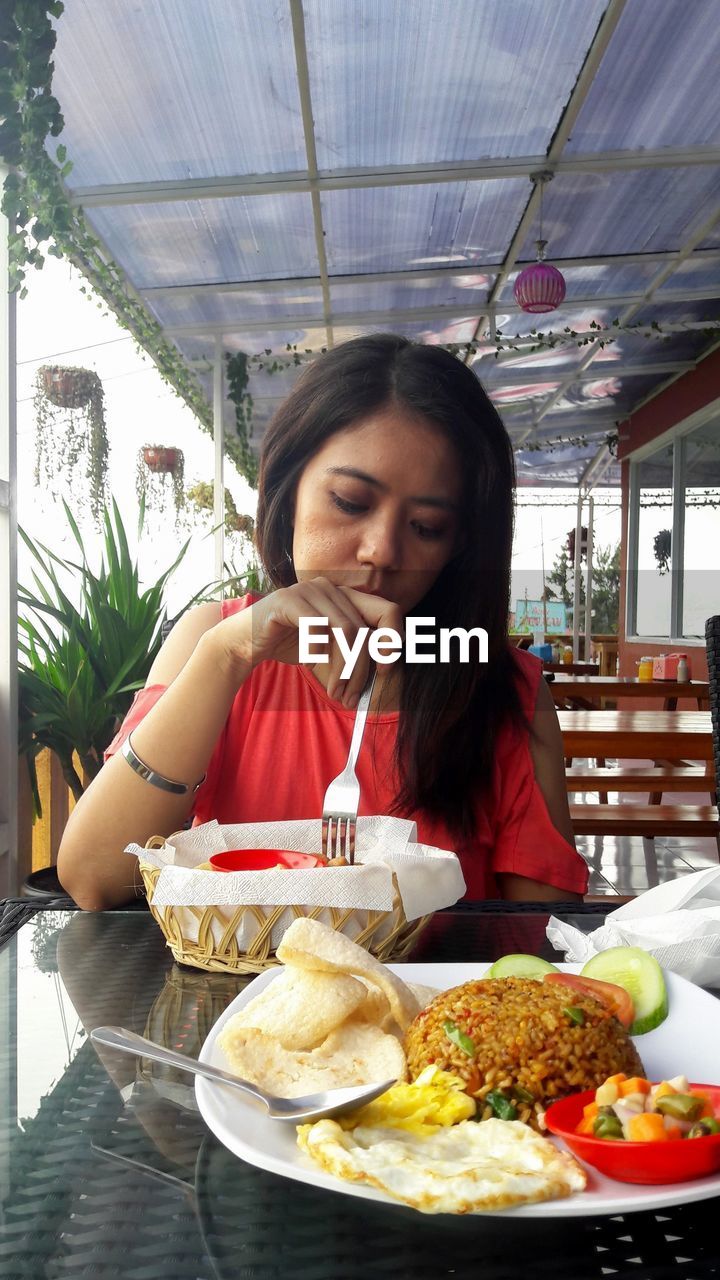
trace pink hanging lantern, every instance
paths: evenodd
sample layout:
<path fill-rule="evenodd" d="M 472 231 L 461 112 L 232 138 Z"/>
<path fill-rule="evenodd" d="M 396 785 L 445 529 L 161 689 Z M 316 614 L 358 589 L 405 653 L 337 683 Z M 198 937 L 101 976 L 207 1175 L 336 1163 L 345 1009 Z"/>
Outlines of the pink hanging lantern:
<path fill-rule="evenodd" d="M 523 311 L 531 313 L 546 313 L 555 310 L 564 300 L 566 292 L 566 282 L 561 272 L 554 266 L 544 261 L 547 241 L 542 238 L 542 201 L 544 185 L 553 179 L 552 171 L 540 171 L 530 175 L 534 187 L 539 187 L 539 224 L 540 238 L 536 241 L 537 251 L 537 261 L 520 272 L 514 284 L 514 297 Z"/>
<path fill-rule="evenodd" d="M 566 282 L 561 272 L 553 265 L 544 261 L 545 241 L 538 241 L 538 258 L 536 262 L 523 269 L 516 278 L 514 286 L 514 296 L 523 311 L 531 313 L 545 313 L 555 310 L 564 300 L 566 292 Z"/>

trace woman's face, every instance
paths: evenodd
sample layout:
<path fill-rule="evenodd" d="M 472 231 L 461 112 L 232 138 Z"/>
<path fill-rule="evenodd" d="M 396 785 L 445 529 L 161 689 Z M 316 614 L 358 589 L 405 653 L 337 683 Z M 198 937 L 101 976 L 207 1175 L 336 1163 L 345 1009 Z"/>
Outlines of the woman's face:
<path fill-rule="evenodd" d="M 435 425 L 399 407 L 389 406 L 332 435 L 305 466 L 296 493 L 293 534 L 293 559 L 298 580 L 322 575 L 337 584 L 364 590 L 396 603 L 406 615 L 423 598 L 458 547 L 462 483 L 459 457 L 451 444 Z"/>

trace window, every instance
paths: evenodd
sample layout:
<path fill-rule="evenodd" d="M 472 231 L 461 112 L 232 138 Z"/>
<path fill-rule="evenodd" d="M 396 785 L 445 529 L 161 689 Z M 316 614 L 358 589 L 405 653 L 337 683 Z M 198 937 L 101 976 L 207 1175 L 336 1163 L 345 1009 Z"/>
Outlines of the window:
<path fill-rule="evenodd" d="M 667 638 L 704 638 L 706 619 L 720 609 L 720 415 L 665 444 L 631 464 L 629 535 L 627 636 Z"/>
<path fill-rule="evenodd" d="M 704 635 L 706 618 L 720 611 L 720 573 L 717 566 L 720 559 L 720 418 L 683 439 L 684 467 L 684 565 L 682 603 L 682 636 Z"/>

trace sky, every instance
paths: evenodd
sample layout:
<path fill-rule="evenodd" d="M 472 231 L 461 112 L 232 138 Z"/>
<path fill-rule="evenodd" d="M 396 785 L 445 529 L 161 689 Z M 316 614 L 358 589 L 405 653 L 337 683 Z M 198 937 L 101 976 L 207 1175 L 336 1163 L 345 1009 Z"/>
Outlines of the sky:
<path fill-rule="evenodd" d="M 173 561 L 189 530 L 175 526 L 173 509 L 149 514 L 142 540 L 134 538 L 137 520 L 136 457 L 144 444 L 176 445 L 184 451 L 186 489 L 198 481 L 211 481 L 214 473 L 213 444 L 188 407 L 164 381 L 154 365 L 95 297 L 81 293 L 82 276 L 66 262 L 49 257 L 43 269 L 28 276 L 28 296 L 18 303 L 18 522 L 33 539 L 39 539 L 62 556 L 73 557 L 77 550 L 58 499 L 34 480 L 35 454 L 34 382 L 39 365 L 53 363 L 81 366 L 96 371 L 103 384 L 110 449 L 110 489 L 117 500 L 132 545 L 136 547 L 141 578 L 149 584 Z M 529 599 L 539 598 L 542 590 L 542 558 L 549 571 L 577 517 L 573 491 L 520 490 L 513 561 L 512 605 L 527 592 Z M 170 617 L 182 607 L 189 597 L 214 579 L 214 558 L 209 519 L 193 535 L 191 547 L 167 594 Z M 620 491 L 598 491 L 594 518 L 596 546 L 616 545 L 620 536 Z M 239 512 L 255 516 L 256 494 L 227 459 L 226 480 Z M 81 526 L 91 562 L 94 547 L 99 558 L 101 543 L 90 525 Z M 29 555 L 21 542 L 19 552 L 19 581 L 29 582 Z M 77 507 L 68 491 L 68 501 L 77 515 Z"/>

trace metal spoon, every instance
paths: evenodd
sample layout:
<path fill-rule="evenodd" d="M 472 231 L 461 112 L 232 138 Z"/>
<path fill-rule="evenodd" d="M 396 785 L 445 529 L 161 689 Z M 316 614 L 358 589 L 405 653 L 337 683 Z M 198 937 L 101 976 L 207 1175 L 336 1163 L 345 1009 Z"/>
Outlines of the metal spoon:
<path fill-rule="evenodd" d="M 297 1123 L 337 1115 L 358 1107 L 375 1099 L 397 1082 L 394 1078 L 379 1084 L 355 1086 L 325 1091 L 293 1098 L 284 1098 L 269 1094 L 256 1085 L 232 1075 L 225 1071 L 167 1048 L 122 1027 L 102 1026 L 93 1029 L 90 1034 L 92 1040 L 125 1053 L 148 1058 L 235 1088 L 260 1100 L 266 1105 L 270 1118 Z"/>

